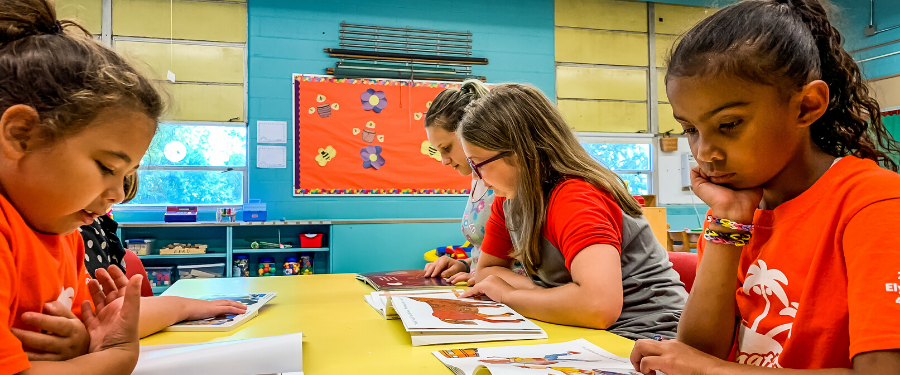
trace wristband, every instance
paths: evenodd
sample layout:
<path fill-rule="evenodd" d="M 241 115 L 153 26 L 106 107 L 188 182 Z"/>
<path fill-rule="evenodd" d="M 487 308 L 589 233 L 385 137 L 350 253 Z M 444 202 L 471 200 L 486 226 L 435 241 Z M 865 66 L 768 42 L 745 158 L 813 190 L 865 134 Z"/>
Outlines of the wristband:
<path fill-rule="evenodd" d="M 714 223 L 722 226 L 722 227 L 739 230 L 751 232 L 754 227 L 752 224 L 743 224 L 739 223 L 726 219 L 722 219 L 715 217 L 711 215 L 707 215 L 707 222 Z"/>
<path fill-rule="evenodd" d="M 706 229 L 704 233 L 704 239 L 713 243 L 738 246 L 745 246 L 752 236 L 751 233 L 723 233 L 714 231 L 710 229 Z"/>

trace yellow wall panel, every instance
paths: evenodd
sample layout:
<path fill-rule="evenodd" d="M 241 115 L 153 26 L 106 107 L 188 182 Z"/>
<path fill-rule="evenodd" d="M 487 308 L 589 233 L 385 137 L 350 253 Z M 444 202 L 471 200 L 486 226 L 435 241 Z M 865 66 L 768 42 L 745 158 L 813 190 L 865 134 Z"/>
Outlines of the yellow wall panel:
<path fill-rule="evenodd" d="M 56 5 L 57 19 L 64 20 L 68 19 L 77 21 L 80 25 L 84 27 L 92 34 L 101 34 L 101 28 L 102 0 L 56 0 Z"/>
<path fill-rule="evenodd" d="M 601 31 L 577 29 L 555 28 L 555 51 L 556 61 L 563 62 L 598 64 L 644 66 L 648 66 L 648 42 L 646 34 L 629 33 L 610 31 Z"/>
<path fill-rule="evenodd" d="M 674 133 L 681 133 L 683 128 L 678 121 L 674 119 L 672 106 L 669 104 L 659 103 L 658 109 L 659 123 L 659 132 L 664 133 L 668 131 L 672 131 Z"/>
<path fill-rule="evenodd" d="M 871 91 L 872 96 L 877 100 L 882 109 L 900 107 L 900 75 L 899 77 L 869 81 L 867 83 Z"/>
<path fill-rule="evenodd" d="M 237 118 L 233 121 L 243 121 L 244 103 L 244 86 L 203 85 L 195 84 L 166 84 L 165 90 L 171 98 L 168 112 L 162 117 L 166 120 L 227 122 Z"/>
<path fill-rule="evenodd" d="M 113 0 L 113 35 L 159 38 L 168 38 L 194 40 L 245 43 L 247 28 L 247 4 L 222 3 L 193 1 L 176 1 L 172 4 L 174 16 L 170 33 L 170 5 L 168 0 Z"/>
<path fill-rule="evenodd" d="M 688 30 L 702 20 L 716 12 L 718 8 L 688 6 L 665 4 L 654 4 L 655 8 L 655 29 L 656 33 L 680 35 Z"/>
<path fill-rule="evenodd" d="M 135 42 L 116 41 L 115 50 L 131 59 L 138 68 L 146 66 L 150 68 L 148 73 L 153 79 L 162 80 L 166 79 L 167 70 L 171 70 L 176 76 L 176 81 L 203 82 L 236 83 L 244 83 L 244 61 L 242 48 L 174 44 Z"/>
<path fill-rule="evenodd" d="M 557 97 L 563 98 L 604 99 L 633 100 L 647 100 L 647 72 L 643 70 L 633 70 L 598 68 L 559 66 L 557 70 Z"/>
<path fill-rule="evenodd" d="M 669 56 L 674 49 L 675 46 L 677 45 L 678 37 L 669 35 L 662 35 L 658 34 L 654 37 L 656 37 L 655 43 L 656 63 L 658 67 L 665 67 Z"/>
<path fill-rule="evenodd" d="M 610 132 L 635 133 L 648 130 L 647 117 L 647 105 L 643 103 L 611 102 L 566 100 L 558 100 L 558 107 L 569 126 L 580 132 Z"/>
<path fill-rule="evenodd" d="M 555 0 L 555 24 L 559 26 L 578 27 L 585 28 L 647 32 L 647 3 L 641 2 L 610 0 Z"/>
<path fill-rule="evenodd" d="M 665 70 L 657 70 L 657 87 L 658 101 L 663 102 L 668 102 L 668 99 L 666 91 L 665 78 L 666 73 Z"/>

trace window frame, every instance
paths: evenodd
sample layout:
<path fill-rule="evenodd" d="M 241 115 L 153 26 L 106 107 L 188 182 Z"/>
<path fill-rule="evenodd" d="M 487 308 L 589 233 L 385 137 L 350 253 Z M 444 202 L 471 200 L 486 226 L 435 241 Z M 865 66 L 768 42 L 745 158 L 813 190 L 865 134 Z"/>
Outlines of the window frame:
<path fill-rule="evenodd" d="M 650 155 L 650 170 L 612 170 L 618 174 L 644 174 L 648 176 L 648 194 L 652 195 L 657 194 L 658 188 L 657 184 L 658 180 L 658 154 L 656 138 L 653 134 L 633 133 L 606 133 L 584 132 L 577 132 L 576 135 L 579 143 L 598 143 L 639 144 L 645 144 L 649 145 Z"/>

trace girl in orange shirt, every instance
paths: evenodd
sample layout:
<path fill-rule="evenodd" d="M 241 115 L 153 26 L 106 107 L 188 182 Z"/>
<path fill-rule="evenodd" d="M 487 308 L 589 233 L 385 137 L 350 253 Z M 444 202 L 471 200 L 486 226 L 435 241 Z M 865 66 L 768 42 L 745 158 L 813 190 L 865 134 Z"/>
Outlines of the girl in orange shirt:
<path fill-rule="evenodd" d="M 671 57 L 665 82 L 675 117 L 682 125 L 699 166 L 692 170 L 692 190 L 710 206 L 706 233 L 698 248 L 701 258 L 696 279 L 679 324 L 677 341 L 638 340 L 630 358 L 641 373 L 758 375 L 799 374 L 897 374 L 900 370 L 900 286 L 900 236 L 895 229 L 900 223 L 900 178 L 897 165 L 885 152 L 897 154 L 900 148 L 882 124 L 878 103 L 870 97 L 854 59 L 841 47 L 841 36 L 829 21 L 820 0 L 750 0 L 725 8 L 698 24 L 684 36 Z"/>

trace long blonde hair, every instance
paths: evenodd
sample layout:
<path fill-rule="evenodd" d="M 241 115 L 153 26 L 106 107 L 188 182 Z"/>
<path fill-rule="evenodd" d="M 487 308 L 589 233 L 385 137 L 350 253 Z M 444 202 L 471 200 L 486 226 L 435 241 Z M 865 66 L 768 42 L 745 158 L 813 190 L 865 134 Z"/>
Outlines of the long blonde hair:
<path fill-rule="evenodd" d="M 466 106 L 472 102 L 485 96 L 489 89 L 479 80 L 470 79 L 463 82 L 459 89 L 449 88 L 442 91 L 434 98 L 430 107 L 427 112 L 424 123 L 426 128 L 436 125 L 448 132 L 455 132 L 464 113 Z"/>
<path fill-rule="evenodd" d="M 520 219 L 513 227 L 507 222 L 509 230 L 518 232 L 512 256 L 521 261 L 532 275 L 541 264 L 540 251 L 542 240 L 542 231 L 546 218 L 550 194 L 557 184 L 567 178 L 582 179 L 600 189 L 611 193 L 623 211 L 630 216 L 639 217 L 642 212 L 637 202 L 626 189 L 624 181 L 615 173 L 604 167 L 585 151 L 554 105 L 536 88 L 519 84 L 503 84 L 493 87 L 487 95 L 468 106 L 457 130 L 457 135 L 461 140 L 483 149 L 493 151 L 512 151 L 519 170 L 515 199 L 510 200 L 511 214 Z"/>

